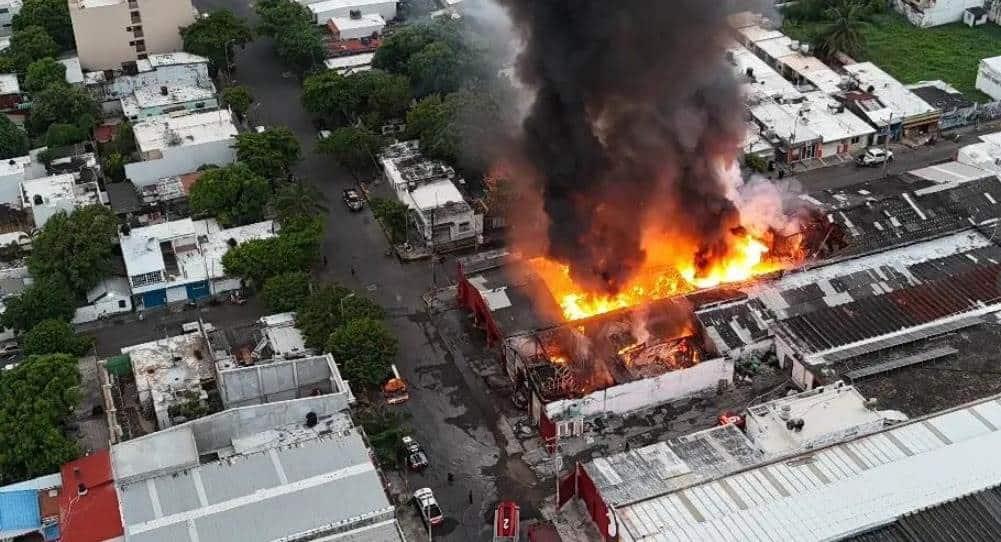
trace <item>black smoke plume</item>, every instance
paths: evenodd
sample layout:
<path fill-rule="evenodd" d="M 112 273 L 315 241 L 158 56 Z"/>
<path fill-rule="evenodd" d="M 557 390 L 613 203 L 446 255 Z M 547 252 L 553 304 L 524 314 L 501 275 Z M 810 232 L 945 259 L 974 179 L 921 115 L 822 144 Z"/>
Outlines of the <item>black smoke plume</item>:
<path fill-rule="evenodd" d="M 727 237 L 739 224 L 739 212 L 728 198 L 720 167 L 732 161 L 744 135 L 741 92 L 724 53 L 729 42 L 727 15 L 738 11 L 738 2 L 715 0 L 497 0 L 507 10 L 525 45 L 515 65 L 519 80 L 536 94 L 522 127 L 519 152 L 541 184 L 545 210 L 549 219 L 549 256 L 570 265 L 574 279 L 582 285 L 614 293 L 645 260 L 640 233 L 651 223 L 695 242 L 694 264 L 698 270 L 728 250 Z"/>

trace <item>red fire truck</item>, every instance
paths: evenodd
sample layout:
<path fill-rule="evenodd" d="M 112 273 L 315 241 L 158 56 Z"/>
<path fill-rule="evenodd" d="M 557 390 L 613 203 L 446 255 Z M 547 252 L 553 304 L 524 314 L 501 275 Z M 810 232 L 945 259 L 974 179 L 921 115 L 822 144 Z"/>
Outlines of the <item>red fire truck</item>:
<path fill-rule="evenodd" d="M 509 501 L 503 501 L 496 508 L 494 518 L 494 531 L 493 542 L 517 542 L 519 538 L 520 507 L 516 503 Z"/>

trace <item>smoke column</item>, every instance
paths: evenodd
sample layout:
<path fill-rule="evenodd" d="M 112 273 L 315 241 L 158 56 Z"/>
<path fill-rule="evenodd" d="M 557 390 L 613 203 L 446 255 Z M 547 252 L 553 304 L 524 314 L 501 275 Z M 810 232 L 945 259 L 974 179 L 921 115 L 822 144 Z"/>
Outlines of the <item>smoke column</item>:
<path fill-rule="evenodd" d="M 653 225 L 691 242 L 696 270 L 728 250 L 727 236 L 740 226 L 739 211 L 729 197 L 725 170 L 729 169 L 744 135 L 744 115 L 739 87 L 724 54 L 728 41 L 727 15 L 739 11 L 739 1 L 699 0 L 497 0 L 505 7 L 522 42 L 515 70 L 520 81 L 536 94 L 522 126 L 517 153 L 541 187 L 544 209 L 549 219 L 549 256 L 570 265 L 573 279 L 587 288 L 614 293 L 646 260 L 642 245 L 643 231 Z"/>

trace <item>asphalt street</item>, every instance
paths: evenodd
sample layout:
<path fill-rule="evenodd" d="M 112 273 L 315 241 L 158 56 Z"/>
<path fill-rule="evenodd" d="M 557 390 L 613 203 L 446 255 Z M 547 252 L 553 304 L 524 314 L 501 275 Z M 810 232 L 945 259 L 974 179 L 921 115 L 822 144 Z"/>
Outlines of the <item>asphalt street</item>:
<path fill-rule="evenodd" d="M 446 524 L 436 529 L 434 539 L 462 541 L 490 539 L 488 518 L 498 499 L 498 487 L 508 488 L 503 498 L 519 498 L 518 481 L 502 479 L 503 443 L 498 444 L 493 425 L 495 419 L 482 384 L 462 362 L 453 358 L 430 320 L 422 297 L 431 287 L 434 273 L 444 279 L 441 267 L 434 271 L 428 262 L 405 264 L 387 255 L 388 242 L 368 209 L 357 213 L 349 212 L 340 200 L 341 190 L 355 185 L 355 180 L 330 158 L 315 152 L 316 135 L 312 120 L 302 106 L 300 81 L 283 73 L 287 70 L 274 55 L 270 41 L 263 37 L 236 52 L 234 80 L 250 88 L 256 100 L 249 117 L 253 125 L 285 125 L 295 133 L 303 147 L 303 159 L 294 172 L 298 177 L 315 184 L 326 197 L 329 211 L 324 250 L 328 262 L 320 274 L 324 278 L 367 294 L 388 310 L 388 324 L 401 342 L 397 366 L 411 386 L 411 400 L 402 407 L 409 415 L 408 426 L 427 449 L 432 468 L 407 480 L 410 491 L 420 487 L 432 487 L 447 518 Z M 195 5 L 202 11 L 226 7 L 251 20 L 251 5 L 242 0 L 198 0 Z M 456 477 L 452 485 L 446 480 L 449 471 Z M 411 513 L 408 508 L 401 510 L 403 515 Z"/>

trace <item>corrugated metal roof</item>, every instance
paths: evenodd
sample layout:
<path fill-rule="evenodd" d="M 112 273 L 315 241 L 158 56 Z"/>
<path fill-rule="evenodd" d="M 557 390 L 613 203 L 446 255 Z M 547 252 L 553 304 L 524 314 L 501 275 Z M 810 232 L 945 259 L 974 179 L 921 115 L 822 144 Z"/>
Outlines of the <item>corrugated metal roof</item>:
<path fill-rule="evenodd" d="M 624 506 L 615 510 L 622 542 L 689 540 L 769 541 L 773 542 L 832 540 L 888 523 L 902 515 L 978 491 L 1001 482 L 1001 464 L 995 460 L 996 450 L 1001 449 L 1001 400 L 994 397 L 925 419 L 914 420 L 888 430 L 807 453 L 787 457 L 670 493 Z"/>
<path fill-rule="evenodd" d="M 40 511 L 37 490 L 21 490 L 0 492 L 0 538 L 12 537 L 21 534 L 39 529 L 41 525 Z"/>
<path fill-rule="evenodd" d="M 895 522 L 880 528 L 845 539 L 850 542 L 920 542 L 944 540 L 971 542 L 995 542 L 1001 539 L 1001 487 L 996 487 L 901 517 Z"/>
<path fill-rule="evenodd" d="M 178 472 L 160 475 L 119 487 L 127 541 L 142 542 L 183 542 L 187 541 L 240 542 L 273 540 L 309 532 L 348 532 L 393 519 L 394 511 L 383 490 L 381 482 L 360 435 L 354 430 L 344 435 L 330 435 L 288 446 L 223 459 Z M 372 531 L 374 538 L 365 538 L 363 529 L 355 540 L 384 540 L 376 529 Z"/>

